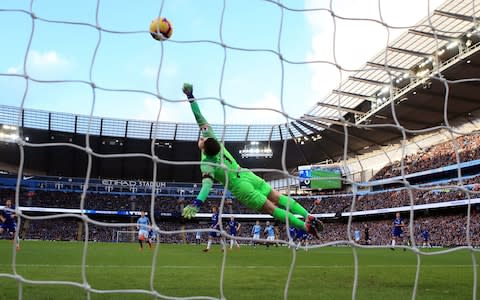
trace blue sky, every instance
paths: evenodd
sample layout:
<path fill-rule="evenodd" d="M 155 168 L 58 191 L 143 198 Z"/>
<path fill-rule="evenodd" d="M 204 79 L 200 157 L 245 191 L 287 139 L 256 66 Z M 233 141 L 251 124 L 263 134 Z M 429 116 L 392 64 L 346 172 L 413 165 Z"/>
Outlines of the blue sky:
<path fill-rule="evenodd" d="M 141 90 L 157 94 L 157 74 L 160 70 L 158 84 L 160 96 L 173 101 L 160 101 L 147 93 L 131 92 L 111 92 L 96 90 L 94 112 L 96 116 L 130 119 L 155 120 L 161 104 L 160 121 L 194 122 L 187 103 L 178 101 L 184 98 L 181 92 L 183 82 L 193 83 L 196 97 L 222 97 L 232 105 L 251 108 L 267 107 L 282 110 L 298 118 L 340 84 L 340 72 L 329 64 L 283 64 L 285 74 L 282 82 L 281 72 L 282 64 L 277 55 L 271 52 L 227 50 L 225 63 L 224 47 L 211 43 L 184 43 L 188 41 L 208 40 L 220 42 L 220 25 L 222 6 L 226 4 L 222 31 L 223 43 L 237 48 L 280 50 L 285 59 L 300 62 L 319 60 L 333 61 L 334 52 L 338 63 L 347 68 L 357 68 L 387 45 L 387 28 L 372 22 L 336 20 L 336 45 L 333 44 L 334 31 L 332 17 L 327 11 L 307 12 L 284 11 L 282 33 L 279 44 L 281 10 L 274 3 L 257 0 L 139 0 L 100 0 L 98 18 L 101 28 L 125 33 L 103 33 L 92 72 L 92 80 L 97 86 L 117 90 Z M 48 23 L 36 19 L 33 37 L 27 60 L 27 75 L 40 80 L 79 80 L 90 81 L 90 68 L 99 33 L 95 28 L 85 26 Z M 88 115 L 94 101 L 91 86 L 80 83 L 38 83 L 30 81 L 24 107 Z M 24 13 L 0 10 L 0 33 L 6 42 L 1 49 L 0 74 L 23 74 L 24 59 L 32 27 L 32 18 Z M 59 21 L 96 23 L 97 0 L 38 0 L 33 2 L 32 10 L 38 17 Z M 412 0 L 398 1 L 382 0 L 380 5 L 383 20 L 394 26 L 411 26 L 428 15 L 428 1 Z M 346 17 L 380 19 L 378 0 L 345 0 L 332 2 L 335 13 Z M 226 124 L 269 124 L 285 122 L 285 118 L 277 113 L 226 108 Z M 0 76 L 0 104 L 20 106 L 26 83 L 23 77 Z M 164 42 L 154 41 L 147 32 L 150 21 L 158 15 L 163 2 L 162 14 L 173 22 L 174 32 L 171 40 Z M 213 99 L 200 102 L 205 114 L 211 123 L 224 123 L 223 106 Z M 282 0 L 283 5 L 296 9 L 315 8 L 328 8 L 331 1 L 299 0 Z M 30 1 L 18 0 L 1 0 L 0 9 L 29 9 Z M 390 30 L 390 41 L 404 31 Z M 443 1 L 431 0 L 430 11 Z"/>

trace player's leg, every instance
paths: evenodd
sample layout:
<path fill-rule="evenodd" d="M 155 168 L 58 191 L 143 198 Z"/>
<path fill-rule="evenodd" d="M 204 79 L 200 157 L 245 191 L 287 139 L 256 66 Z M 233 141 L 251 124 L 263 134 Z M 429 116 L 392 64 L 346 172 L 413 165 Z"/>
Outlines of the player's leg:
<path fill-rule="evenodd" d="M 306 222 L 296 217 L 294 214 L 276 206 L 272 201 L 266 200 L 263 205 L 261 209 L 262 212 L 267 213 L 271 215 L 277 220 L 284 222 L 285 222 L 288 217 L 288 223 L 296 228 L 307 231 Z"/>
<path fill-rule="evenodd" d="M 293 214 L 297 214 L 301 216 L 306 220 L 309 215 L 308 211 L 304 208 L 297 202 L 293 199 L 287 196 L 280 193 L 276 190 L 271 187 L 267 182 L 253 173 L 247 173 L 244 175 L 242 175 L 242 179 L 247 180 L 252 184 L 254 189 L 264 196 L 276 206 L 280 206 L 286 209 L 288 205 L 289 212 Z"/>
<path fill-rule="evenodd" d="M 213 237 L 212 236 L 213 232 L 210 232 L 209 235 L 206 248 L 202 250 L 205 252 L 207 252 L 211 249 L 212 241 Z"/>
<path fill-rule="evenodd" d="M 13 235 L 14 233 L 14 240 L 17 252 L 19 249 L 20 251 L 20 247 L 19 238 L 17 240 L 16 235 L 16 234 L 14 231 Z"/>
<path fill-rule="evenodd" d="M 143 250 L 143 242 L 147 239 L 148 235 L 148 234 L 149 233 L 144 230 L 139 230 L 138 233 L 138 242 L 140 245 L 140 250 Z"/>
<path fill-rule="evenodd" d="M 303 230 L 307 230 L 305 222 L 297 218 L 294 214 L 276 206 L 273 202 L 267 199 L 267 195 L 272 191 L 271 187 L 262 179 L 250 172 L 240 175 L 241 177 L 235 180 L 232 185 L 232 193 L 241 203 L 254 210 L 270 214 L 277 220 L 284 222 L 288 218 L 290 224 L 295 227 Z"/>
<path fill-rule="evenodd" d="M 279 205 L 286 209 L 293 214 L 297 214 L 303 217 L 306 222 L 311 224 L 318 232 L 323 230 L 323 223 L 312 215 L 301 205 L 292 198 L 282 194 L 276 190 L 271 188 L 264 180 L 260 187 L 261 192 L 267 190 L 266 184 L 270 190 L 267 195 L 267 199 L 274 203 L 275 205 Z M 318 234 L 314 234 L 317 236 L 318 238 Z"/>
<path fill-rule="evenodd" d="M 272 246 L 274 244 L 276 244 L 275 239 L 275 237 L 273 236 L 270 237 L 271 242 Z"/>
<path fill-rule="evenodd" d="M 239 248 L 239 246 L 238 241 L 234 238 L 232 238 L 236 236 L 232 234 L 232 237 L 230 241 L 230 250 L 232 250 L 234 245 L 235 246 L 238 248 Z"/>
<path fill-rule="evenodd" d="M 145 237 L 142 231 L 139 231 L 138 237 L 138 241 L 140 245 L 140 250 L 143 250 L 143 242 L 145 238 Z"/>
<path fill-rule="evenodd" d="M 300 248 L 301 244 L 301 240 L 298 240 L 297 244 L 296 245 L 295 250 L 299 251 L 297 250 Z"/>
<path fill-rule="evenodd" d="M 221 250 L 222 252 L 226 250 L 227 247 L 225 239 L 223 236 L 218 236 L 220 240 Z"/>
<path fill-rule="evenodd" d="M 302 246 L 304 246 L 304 242 L 303 237 L 301 240 L 300 238 L 296 249 L 297 250 Z"/>
<path fill-rule="evenodd" d="M 301 215 L 303 218 L 307 218 L 309 214 L 307 210 L 300 204 L 294 200 L 294 199 L 282 194 L 276 190 L 272 188 L 268 194 L 267 198 L 275 204 L 279 205 L 286 209 L 288 208 L 289 211 L 295 214 Z"/>
<path fill-rule="evenodd" d="M 399 242 L 399 241 L 401 234 L 398 229 L 394 229 L 393 232 L 392 236 L 391 249 L 394 250 L 394 248 Z"/>
<path fill-rule="evenodd" d="M 19 239 L 17 239 L 16 232 L 16 225 L 15 223 L 11 229 L 10 233 L 12 237 L 12 241 L 16 244 L 15 245 L 17 251 L 20 250 Z"/>
<path fill-rule="evenodd" d="M 212 239 L 209 235 L 206 248 L 202 251 L 206 252 L 209 251 L 211 247 L 212 243 Z"/>
<path fill-rule="evenodd" d="M 260 239 L 260 238 L 259 234 L 253 234 L 252 243 L 253 247 L 256 247 L 257 242 L 256 241 Z"/>

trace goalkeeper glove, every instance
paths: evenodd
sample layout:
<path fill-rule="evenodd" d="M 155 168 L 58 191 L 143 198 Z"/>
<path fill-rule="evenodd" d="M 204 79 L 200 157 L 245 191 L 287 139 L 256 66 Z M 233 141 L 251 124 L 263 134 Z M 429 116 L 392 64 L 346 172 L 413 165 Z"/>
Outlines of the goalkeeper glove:
<path fill-rule="evenodd" d="M 183 210 L 182 215 L 184 218 L 189 219 L 193 218 L 199 210 L 201 205 L 204 203 L 201 200 L 197 199 L 190 205 L 187 205 Z"/>
<path fill-rule="evenodd" d="M 194 99 L 193 92 L 193 85 L 188 83 L 184 83 L 182 91 L 186 95 L 189 100 Z"/>

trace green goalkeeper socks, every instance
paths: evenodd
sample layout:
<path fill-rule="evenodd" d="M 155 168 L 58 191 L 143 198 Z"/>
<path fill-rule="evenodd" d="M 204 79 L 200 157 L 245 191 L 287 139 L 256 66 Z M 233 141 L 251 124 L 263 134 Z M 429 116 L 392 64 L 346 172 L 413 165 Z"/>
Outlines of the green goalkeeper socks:
<path fill-rule="evenodd" d="M 286 211 L 286 210 L 278 207 L 274 209 L 273 214 L 272 214 L 274 218 L 285 223 L 286 221 L 286 216 L 288 216 L 289 224 L 289 225 L 306 231 L 306 228 L 304 222 L 291 213 Z"/>
<path fill-rule="evenodd" d="M 281 195 L 279 198 L 279 204 L 286 208 L 287 210 L 287 203 L 289 211 L 295 214 L 298 214 L 305 218 L 309 215 L 308 211 L 306 209 L 293 199 L 285 195 Z"/>

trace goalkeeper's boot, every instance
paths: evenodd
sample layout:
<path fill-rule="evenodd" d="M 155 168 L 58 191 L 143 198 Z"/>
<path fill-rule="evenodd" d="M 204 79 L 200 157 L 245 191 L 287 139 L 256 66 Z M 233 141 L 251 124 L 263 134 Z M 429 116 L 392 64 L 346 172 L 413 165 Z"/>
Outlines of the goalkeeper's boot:
<path fill-rule="evenodd" d="M 211 249 L 208 248 L 206 248 L 201 251 L 206 252 L 207 252 Z"/>
<path fill-rule="evenodd" d="M 313 215 L 309 215 L 307 218 L 307 220 L 305 222 L 305 226 L 307 230 L 307 233 L 311 234 L 314 237 L 318 239 L 320 238 L 318 231 L 317 232 L 318 221 Z M 322 227 L 323 229 L 323 226 Z"/>
<path fill-rule="evenodd" d="M 309 215 L 308 218 L 311 219 L 311 222 L 317 231 L 318 232 L 322 232 L 323 230 L 323 222 L 311 215 Z"/>

